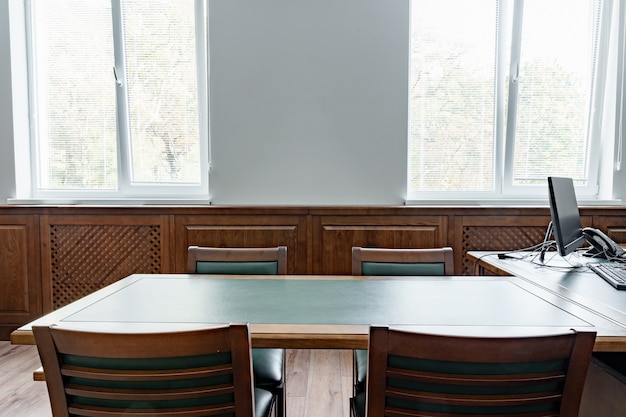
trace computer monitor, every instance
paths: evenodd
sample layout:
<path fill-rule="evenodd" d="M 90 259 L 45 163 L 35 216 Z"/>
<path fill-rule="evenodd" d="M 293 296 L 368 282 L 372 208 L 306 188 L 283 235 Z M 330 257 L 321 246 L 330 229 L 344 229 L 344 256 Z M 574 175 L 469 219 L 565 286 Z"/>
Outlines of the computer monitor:
<path fill-rule="evenodd" d="M 556 242 L 557 250 L 561 256 L 566 256 L 587 242 L 583 231 L 573 182 L 572 178 L 548 177 L 550 211 L 552 220 L 551 225 Z"/>

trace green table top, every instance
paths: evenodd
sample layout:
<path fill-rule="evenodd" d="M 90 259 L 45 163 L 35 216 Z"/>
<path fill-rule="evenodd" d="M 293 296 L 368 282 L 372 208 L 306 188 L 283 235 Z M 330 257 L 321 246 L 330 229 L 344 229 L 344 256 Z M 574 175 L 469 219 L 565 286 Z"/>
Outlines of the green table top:
<path fill-rule="evenodd" d="M 300 280 L 278 279 L 218 279 L 145 276 L 120 290 L 65 318 L 62 322 L 206 322 L 217 323 L 240 322 L 272 324 L 338 324 L 443 325 L 540 326 L 548 324 L 555 326 L 590 326 L 587 322 L 508 281 L 467 279 L 453 280 L 438 277 L 407 280 Z"/>

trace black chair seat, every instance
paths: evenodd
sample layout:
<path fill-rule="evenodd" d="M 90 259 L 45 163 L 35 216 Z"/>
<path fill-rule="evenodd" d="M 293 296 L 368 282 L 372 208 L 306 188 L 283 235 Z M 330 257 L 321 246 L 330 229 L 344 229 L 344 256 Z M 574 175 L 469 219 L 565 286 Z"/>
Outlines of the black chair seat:
<path fill-rule="evenodd" d="M 270 392 L 276 397 L 277 417 L 285 417 L 285 390 L 284 386 L 285 360 L 286 353 L 285 349 L 277 348 L 253 348 L 252 352 L 253 374 L 255 383 L 255 387 L 261 388 Z"/>
<path fill-rule="evenodd" d="M 278 348 L 252 348 L 253 371 L 255 382 L 255 386 L 261 388 L 272 391 L 272 389 L 284 383 L 284 372 L 285 350 Z"/>
<path fill-rule="evenodd" d="M 269 417 L 271 413 L 274 400 L 274 394 L 268 391 L 258 388 L 254 388 L 255 402 L 254 406 L 255 410 L 255 417 Z"/>

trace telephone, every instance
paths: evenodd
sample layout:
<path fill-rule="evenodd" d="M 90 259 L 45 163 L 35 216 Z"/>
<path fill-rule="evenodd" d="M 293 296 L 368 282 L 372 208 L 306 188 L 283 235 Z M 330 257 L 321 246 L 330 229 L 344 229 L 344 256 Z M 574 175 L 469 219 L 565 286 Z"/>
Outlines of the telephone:
<path fill-rule="evenodd" d="M 626 253 L 626 251 L 604 233 L 598 229 L 592 228 L 583 228 L 583 234 L 587 241 L 592 246 L 593 247 L 583 254 L 586 255 L 584 256 L 609 258 L 620 257 Z"/>

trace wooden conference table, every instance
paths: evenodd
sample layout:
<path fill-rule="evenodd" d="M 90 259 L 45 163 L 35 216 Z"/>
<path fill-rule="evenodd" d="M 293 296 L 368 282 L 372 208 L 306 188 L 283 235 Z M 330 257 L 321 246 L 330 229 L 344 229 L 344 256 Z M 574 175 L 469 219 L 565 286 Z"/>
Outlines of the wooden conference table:
<path fill-rule="evenodd" d="M 626 351 L 626 326 L 556 292 L 514 277 L 364 277 L 342 276 L 238 276 L 167 274 L 156 275 L 136 274 L 121 280 L 19 328 L 10 335 L 13 344 L 34 344 L 31 326 L 57 324 L 96 330 L 133 331 L 143 330 L 156 331 L 195 328 L 218 323 L 249 322 L 254 347 L 311 348 L 367 348 L 369 324 L 383 324 L 412 330 L 448 334 L 485 335 L 513 335 L 542 333 L 572 329 L 593 329 L 598 331 L 595 351 Z"/>

